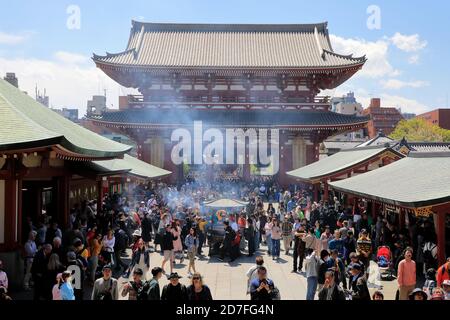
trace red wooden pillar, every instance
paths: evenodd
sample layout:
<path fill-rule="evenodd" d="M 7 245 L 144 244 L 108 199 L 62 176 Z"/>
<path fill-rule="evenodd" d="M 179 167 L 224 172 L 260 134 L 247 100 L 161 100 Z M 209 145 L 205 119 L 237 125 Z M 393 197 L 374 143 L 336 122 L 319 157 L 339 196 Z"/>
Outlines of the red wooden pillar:
<path fill-rule="evenodd" d="M 405 225 L 405 210 L 402 208 L 400 208 L 399 215 L 399 229 L 402 230 L 404 229 Z"/>
<path fill-rule="evenodd" d="M 103 190 L 103 182 L 101 177 L 100 180 L 97 181 L 97 212 L 101 212 L 102 210 L 102 203 L 104 195 Z"/>
<path fill-rule="evenodd" d="M 68 228 L 69 206 L 70 180 L 70 176 L 66 175 L 59 178 L 57 184 L 57 195 L 58 217 L 58 223 L 64 228 Z"/>
<path fill-rule="evenodd" d="M 319 201 L 319 184 L 315 184 L 313 185 L 314 191 L 314 201 L 317 202 Z"/>
<path fill-rule="evenodd" d="M 324 193 L 323 200 L 325 201 L 329 201 L 329 195 L 328 184 L 326 180 L 324 180 L 323 183 Z"/>
<path fill-rule="evenodd" d="M 4 238 L 4 242 L 6 250 L 10 250 L 14 248 L 19 240 L 17 232 L 18 214 L 18 193 L 22 191 L 18 189 L 18 180 L 16 180 L 16 166 L 15 159 L 11 158 L 7 160 L 7 169 L 9 172 L 9 176 L 5 181 L 5 221 Z"/>
<path fill-rule="evenodd" d="M 439 210 L 438 212 L 434 214 L 436 232 L 437 234 L 437 247 L 438 253 L 437 251 L 438 264 L 441 265 L 445 263 L 446 259 L 446 254 L 445 250 L 446 246 L 445 223 L 447 211 L 445 210 Z"/>

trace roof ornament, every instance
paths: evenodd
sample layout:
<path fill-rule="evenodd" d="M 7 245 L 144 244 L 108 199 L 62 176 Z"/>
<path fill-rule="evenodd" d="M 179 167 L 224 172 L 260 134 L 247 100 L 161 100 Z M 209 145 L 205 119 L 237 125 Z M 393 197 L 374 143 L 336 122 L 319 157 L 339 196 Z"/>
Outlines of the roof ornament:
<path fill-rule="evenodd" d="M 314 28 L 314 33 L 315 39 L 319 54 L 322 58 L 323 59 L 325 60 L 325 52 L 320 43 L 318 31 L 317 27 Z"/>

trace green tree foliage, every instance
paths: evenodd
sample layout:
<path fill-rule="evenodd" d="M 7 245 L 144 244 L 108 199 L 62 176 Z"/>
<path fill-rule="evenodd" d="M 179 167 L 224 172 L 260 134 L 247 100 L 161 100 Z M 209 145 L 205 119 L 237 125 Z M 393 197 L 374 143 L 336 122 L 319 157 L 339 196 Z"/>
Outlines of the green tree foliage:
<path fill-rule="evenodd" d="M 400 121 L 395 129 L 390 136 L 392 139 L 399 140 L 405 137 L 407 141 L 422 142 L 450 142 L 450 130 L 443 129 L 438 126 L 429 123 L 423 119 L 417 118 L 412 118 L 414 119 Z"/>

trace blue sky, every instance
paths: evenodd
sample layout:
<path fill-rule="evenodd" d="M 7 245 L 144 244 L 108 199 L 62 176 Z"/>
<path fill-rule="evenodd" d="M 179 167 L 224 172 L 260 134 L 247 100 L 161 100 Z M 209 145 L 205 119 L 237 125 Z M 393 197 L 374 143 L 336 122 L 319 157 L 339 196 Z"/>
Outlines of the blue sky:
<path fill-rule="evenodd" d="M 325 93 L 338 96 L 349 90 L 355 91 L 357 97 L 366 107 L 370 97 L 381 97 L 383 105 L 401 107 L 403 112 L 420 112 L 446 106 L 450 95 L 450 40 L 448 20 L 450 6 L 449 2 L 402 1 L 323 0 L 319 1 L 283 0 L 274 1 L 236 0 L 218 1 L 210 0 L 120 1 L 50 0 L 46 1 L 14 0 L 0 10 L 0 73 L 16 72 L 22 89 L 32 93 L 36 84 L 42 89 L 46 89 L 53 107 L 77 107 L 84 113 L 86 101 L 90 95 L 101 93 L 106 89 L 109 105 L 117 105 L 117 96 L 131 91 L 120 87 L 101 73 L 89 58 L 93 52 L 100 54 L 122 51 L 127 43 L 131 19 L 155 22 L 240 23 L 307 23 L 328 21 L 331 38 L 335 51 L 343 53 L 367 54 L 369 61 L 362 72 L 336 90 Z M 66 12 L 70 5 L 76 5 L 80 10 L 80 29 L 67 29 L 67 21 L 71 16 Z M 369 29 L 366 21 L 372 17 L 366 12 L 370 5 L 376 5 L 380 12 L 380 29 Z"/>

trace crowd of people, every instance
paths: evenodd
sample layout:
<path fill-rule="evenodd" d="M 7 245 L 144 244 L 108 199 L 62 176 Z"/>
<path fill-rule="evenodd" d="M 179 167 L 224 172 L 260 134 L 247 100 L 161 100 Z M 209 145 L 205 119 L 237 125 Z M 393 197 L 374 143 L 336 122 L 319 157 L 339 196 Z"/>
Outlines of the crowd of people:
<path fill-rule="evenodd" d="M 96 201 L 84 201 L 71 209 L 68 229 L 61 230 L 57 221 L 43 215 L 39 221 L 26 220 L 28 238 L 23 247 L 23 256 L 25 263 L 23 286 L 25 290 L 33 290 L 34 300 L 82 300 L 88 297 L 93 300 L 114 300 L 127 297 L 131 300 L 212 300 L 211 292 L 196 269 L 195 260 L 205 257 L 205 246 L 214 247 L 213 238 L 208 236 L 219 226 L 218 259 L 233 261 L 243 254 L 255 257 L 256 264 L 247 273 L 247 292 L 252 300 L 281 299 L 281 292 L 268 275 L 278 270 L 268 270 L 264 263 L 264 256 L 279 263 L 281 255 L 292 256 L 292 272 L 304 276 L 307 283 L 306 300 L 379 300 L 385 298 L 378 283 L 368 283 L 371 268 L 388 270 L 398 281 L 398 299 L 450 299 L 450 260 L 441 266 L 437 266 L 434 228 L 432 221 L 409 219 L 408 228 L 399 229 L 395 214 L 385 212 L 372 215 L 367 203 L 361 202 L 346 208 L 336 196 L 331 202 L 312 202 L 310 190 L 294 188 L 284 190 L 269 180 L 263 184 L 257 182 L 246 184 L 238 182 L 209 184 L 192 182 L 178 187 L 152 183 L 137 186 L 130 195 L 105 195 L 101 208 L 97 208 Z M 216 212 L 203 208 L 202 202 L 218 198 L 232 198 L 246 201 L 247 205 L 235 210 Z M 187 276 L 191 283 L 187 287 L 178 281 L 182 276 L 174 271 L 174 263 L 188 259 Z M 6 299 L 8 286 L 7 277 L 0 261 L 0 286 L 2 297 Z M 159 251 L 163 257 L 161 265 L 153 265 L 151 255 Z M 422 274 L 426 279 L 424 286 L 417 287 Z M 160 291 L 160 281 L 164 276 L 168 282 Z M 369 286 L 378 286 L 378 291 L 370 295 Z M 387 251 L 387 255 L 380 255 L 380 247 Z"/>

